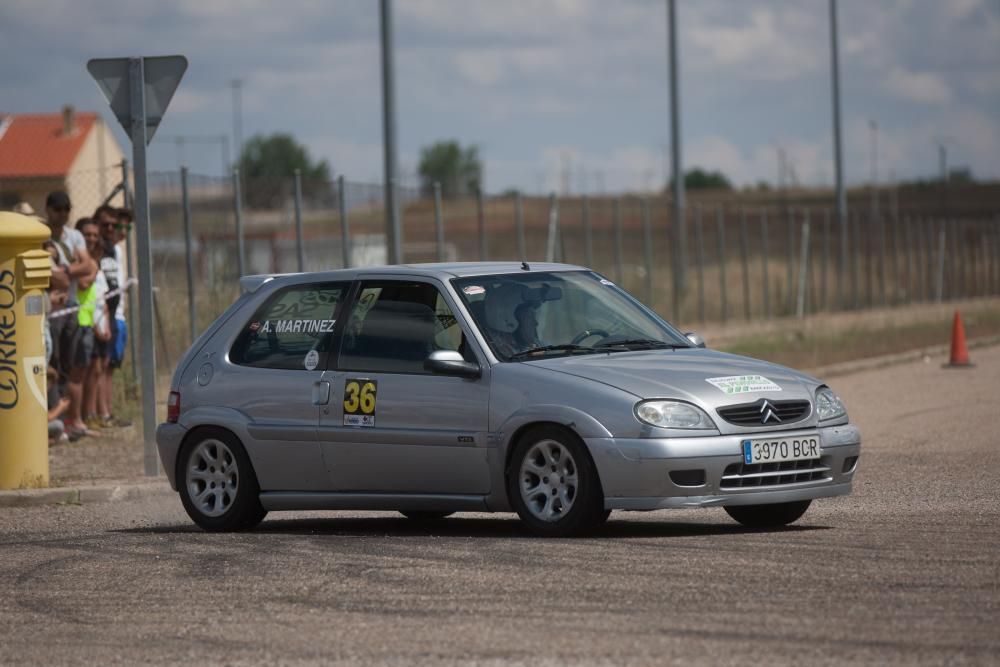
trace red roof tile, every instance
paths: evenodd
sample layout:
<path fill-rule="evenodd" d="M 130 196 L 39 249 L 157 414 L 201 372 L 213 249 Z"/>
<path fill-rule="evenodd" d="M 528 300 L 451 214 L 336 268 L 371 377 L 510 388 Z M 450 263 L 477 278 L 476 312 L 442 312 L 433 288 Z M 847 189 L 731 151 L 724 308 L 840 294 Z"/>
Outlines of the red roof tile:
<path fill-rule="evenodd" d="M 63 176 L 67 174 L 98 116 L 92 112 L 76 112 L 74 116 L 74 130 L 70 135 L 63 134 L 63 117 L 61 113 L 49 114 L 20 114 L 0 116 L 0 178 Z"/>

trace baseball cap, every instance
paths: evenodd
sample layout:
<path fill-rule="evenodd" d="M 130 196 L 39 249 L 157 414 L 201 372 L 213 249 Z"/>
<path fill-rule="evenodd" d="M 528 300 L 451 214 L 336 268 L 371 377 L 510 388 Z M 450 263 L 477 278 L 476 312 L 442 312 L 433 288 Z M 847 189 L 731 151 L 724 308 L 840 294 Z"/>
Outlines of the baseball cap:
<path fill-rule="evenodd" d="M 46 207 L 57 208 L 70 208 L 71 206 L 70 199 L 67 193 L 63 191 L 54 191 L 49 193 L 46 199 Z"/>

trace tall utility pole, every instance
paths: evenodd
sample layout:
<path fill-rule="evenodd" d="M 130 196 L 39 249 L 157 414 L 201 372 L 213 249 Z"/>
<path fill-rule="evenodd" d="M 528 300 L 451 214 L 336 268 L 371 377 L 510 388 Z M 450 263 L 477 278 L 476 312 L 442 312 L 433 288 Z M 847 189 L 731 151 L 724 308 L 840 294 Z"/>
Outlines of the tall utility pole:
<path fill-rule="evenodd" d="M 398 176 L 397 163 L 393 50 L 392 9 L 391 0 L 380 0 L 379 8 L 381 39 L 383 122 L 385 207 L 386 215 L 386 247 L 388 264 L 399 264 L 402 260 L 402 233 L 400 219 L 400 212 L 396 189 Z"/>
<path fill-rule="evenodd" d="M 878 179 L 878 123 L 874 120 L 869 120 L 869 124 L 871 139 L 871 186 L 872 190 L 871 213 L 873 220 L 878 218 L 879 210 Z"/>
<path fill-rule="evenodd" d="M 833 129 L 833 144 L 836 190 L 836 218 L 839 226 L 841 243 L 840 247 L 839 274 L 841 282 L 847 279 L 847 204 L 843 178 L 840 103 L 839 60 L 839 52 L 837 32 L 837 0 L 829 0 L 830 26 L 832 104 Z"/>
<path fill-rule="evenodd" d="M 678 77 L 678 54 L 676 28 L 675 0 L 667 0 L 669 80 L 670 95 L 672 172 L 673 190 L 673 223 L 675 228 L 674 261 L 674 319 L 678 318 L 681 298 L 685 290 L 686 282 L 686 227 L 684 213 L 684 177 L 681 159 L 680 118 L 679 114 L 680 96 Z"/>
<path fill-rule="evenodd" d="M 236 154 L 236 164 L 231 166 L 239 167 L 239 163 L 242 156 L 243 144 L 242 109 L 242 80 L 238 79 L 231 80 L 232 94 L 233 132 L 234 147 Z"/>

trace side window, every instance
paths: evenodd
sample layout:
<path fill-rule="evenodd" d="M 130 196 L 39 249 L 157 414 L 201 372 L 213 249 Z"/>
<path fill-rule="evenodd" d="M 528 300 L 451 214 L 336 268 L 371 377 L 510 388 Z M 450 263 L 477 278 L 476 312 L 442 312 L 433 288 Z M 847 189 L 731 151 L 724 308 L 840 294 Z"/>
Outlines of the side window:
<path fill-rule="evenodd" d="M 363 283 L 358 300 L 352 306 L 345 330 L 341 347 L 338 368 L 344 370 L 404 373 L 426 373 L 423 364 L 431 352 L 437 350 L 465 351 L 463 333 L 451 309 L 435 287 L 426 283 L 380 281 Z"/>
<path fill-rule="evenodd" d="M 272 369 L 307 370 L 325 367 L 339 307 L 347 291 L 348 283 L 322 283 L 288 287 L 277 292 L 246 322 L 230 352 L 230 360 L 235 364 Z"/>

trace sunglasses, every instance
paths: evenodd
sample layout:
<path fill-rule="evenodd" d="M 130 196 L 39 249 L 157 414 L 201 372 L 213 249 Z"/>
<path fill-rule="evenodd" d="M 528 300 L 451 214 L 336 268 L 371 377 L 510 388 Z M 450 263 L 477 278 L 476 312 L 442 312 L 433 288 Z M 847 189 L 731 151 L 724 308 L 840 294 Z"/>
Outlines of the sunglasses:
<path fill-rule="evenodd" d="M 67 206 L 58 206 L 54 207 L 49 207 L 53 210 L 57 212 L 64 212 L 68 213 L 71 209 Z"/>

